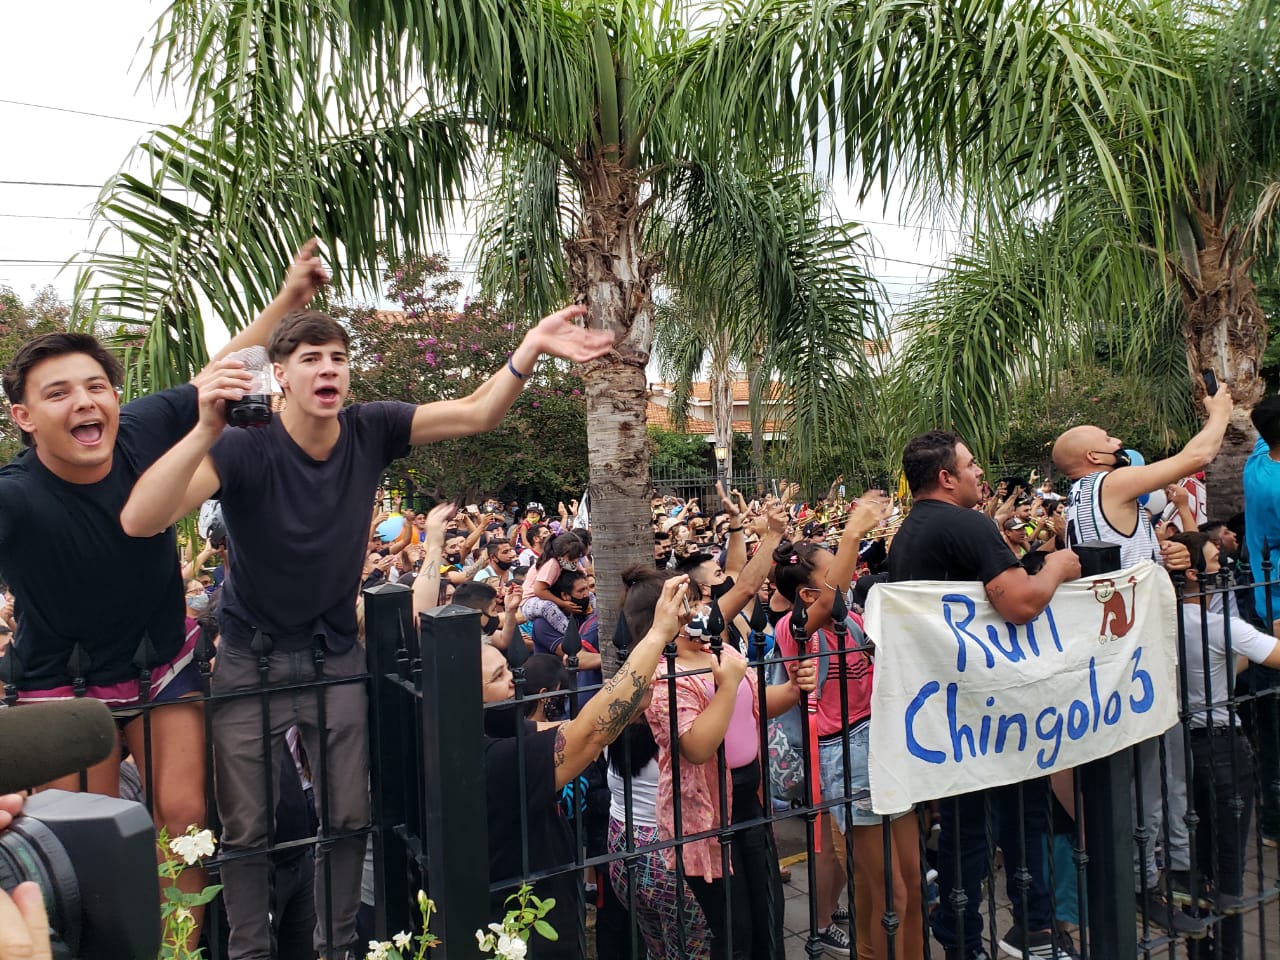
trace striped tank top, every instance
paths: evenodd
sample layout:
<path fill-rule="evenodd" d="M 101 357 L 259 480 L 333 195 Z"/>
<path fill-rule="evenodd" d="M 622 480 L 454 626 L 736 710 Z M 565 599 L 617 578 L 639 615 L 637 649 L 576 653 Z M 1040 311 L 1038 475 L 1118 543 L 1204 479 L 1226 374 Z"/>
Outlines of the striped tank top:
<path fill-rule="evenodd" d="M 1092 540 L 1100 540 L 1119 545 L 1121 549 L 1121 567 L 1128 568 L 1143 560 L 1160 560 L 1159 543 L 1146 510 L 1139 507 L 1137 525 L 1133 533 L 1126 535 L 1115 529 L 1104 516 L 1101 499 L 1102 484 L 1110 471 L 1099 471 L 1082 477 L 1073 483 L 1066 501 L 1067 537 L 1068 546 Z"/>

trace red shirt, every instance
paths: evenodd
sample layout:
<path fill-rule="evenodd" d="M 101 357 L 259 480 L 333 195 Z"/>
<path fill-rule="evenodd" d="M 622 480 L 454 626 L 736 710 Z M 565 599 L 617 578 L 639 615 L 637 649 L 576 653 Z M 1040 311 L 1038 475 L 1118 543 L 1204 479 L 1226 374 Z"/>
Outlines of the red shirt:
<path fill-rule="evenodd" d="M 847 715 L 842 715 L 839 682 L 839 656 L 834 652 L 827 658 L 826 681 L 811 697 L 817 697 L 817 724 L 819 737 L 834 735 L 870 716 L 873 671 L 871 658 L 865 652 L 850 650 L 844 656 L 846 666 Z M 795 657 L 799 651 L 790 629 L 791 613 L 787 613 L 775 626 L 775 641 L 781 657 Z M 832 651 L 836 651 L 836 639 L 833 631 L 823 629 L 825 648 Z M 813 654 L 819 650 L 817 637 L 812 635 L 806 649 Z M 789 672 L 794 674 L 796 666 L 794 661 L 787 664 Z M 851 635 L 847 642 L 851 647 L 855 640 Z"/>

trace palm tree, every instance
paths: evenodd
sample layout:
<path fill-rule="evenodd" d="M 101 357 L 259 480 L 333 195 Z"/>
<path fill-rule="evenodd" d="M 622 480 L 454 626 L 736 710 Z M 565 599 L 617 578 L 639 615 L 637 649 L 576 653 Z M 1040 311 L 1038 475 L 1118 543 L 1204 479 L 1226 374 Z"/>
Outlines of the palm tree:
<path fill-rule="evenodd" d="M 1112 96 L 1100 83 L 1096 102 L 1060 105 L 1050 123 L 1028 130 L 1026 157 L 1010 166 L 1024 215 L 984 220 L 967 247 L 907 312 L 902 329 L 908 340 L 896 367 L 890 419 L 905 435 L 938 423 L 955 425 L 988 456 L 1008 419 L 1012 390 L 974 388 L 1029 378 L 1050 387 L 1055 372 L 1087 354 L 1101 338 L 1121 345 L 1127 372 L 1143 400 L 1135 405 L 1171 433 L 1184 433 L 1194 416 L 1191 400 L 1204 395 L 1200 371 L 1211 369 L 1230 386 L 1237 405 L 1222 453 L 1208 471 L 1216 515 L 1241 509 L 1241 465 L 1253 447 L 1248 412 L 1266 390 L 1259 373 L 1267 337 L 1267 322 L 1255 289 L 1256 276 L 1273 276 L 1277 266 L 1274 210 L 1280 198 L 1280 77 L 1274 63 L 1280 37 L 1280 5 L 1271 0 L 1225 3 L 1173 1 L 1122 7 L 1118 15 L 1146 33 L 1140 58 L 1153 68 L 1133 70 L 1124 96 Z M 1104 425 L 1123 436 L 1125 423 Z"/>
<path fill-rule="evenodd" d="M 138 252 L 126 258 L 99 255 L 86 284 L 117 317 L 153 322 L 146 344 L 152 358 L 190 365 L 197 293 L 209 298 L 228 324 L 240 323 L 268 297 L 292 246 L 315 231 L 330 240 L 338 274 L 349 285 L 377 277 L 379 243 L 418 253 L 474 180 L 487 185 L 490 277 L 536 314 L 560 297 L 560 283 L 589 304 L 591 324 L 617 334 L 617 349 L 586 372 L 592 492 L 602 583 L 614 583 L 622 565 L 647 554 L 644 367 L 651 347 L 655 280 L 662 268 L 702 249 L 733 247 L 752 264 L 751 283 L 780 368 L 794 376 L 792 442 L 812 454 L 857 427 L 856 394 L 871 396 L 867 368 L 847 333 L 874 298 L 808 259 L 812 207 L 789 188 L 797 166 L 815 163 L 850 177 L 860 195 L 901 192 L 916 208 L 957 210 L 976 237 L 998 237 L 995 225 L 1044 221 L 1102 236 L 1119 253 L 1098 255 L 1096 285 L 1112 294 L 1105 317 L 1141 310 L 1151 294 L 1135 265 L 1151 255 L 1167 263 L 1184 234 L 1195 249 L 1228 255 L 1196 257 L 1201 279 L 1229 264 L 1231 278 L 1248 275 L 1251 260 L 1230 255 L 1241 237 L 1217 239 L 1214 217 L 1244 196 L 1276 142 L 1275 73 L 1264 52 L 1275 48 L 1274 0 L 1082 0 L 882 0 L 749 0 L 713 7 L 679 3 L 463 0 L 430 8 L 398 3 L 320 4 L 175 0 L 157 24 L 152 63 L 162 79 L 188 83 L 195 107 L 184 128 L 158 132 L 139 148 L 154 166 L 148 178 L 120 176 L 104 191 L 99 212 L 117 221 Z M 952 397 L 990 393 L 989 368 L 943 371 Z M 1245 406 L 1252 398 L 1245 342 L 1221 366 Z M 819 339 L 834 330 L 844 335 L 845 364 L 824 370 L 812 360 L 837 351 Z M 1209 65 L 1239 65 L 1214 85 Z M 1251 336 L 1253 314 L 1245 308 L 1236 325 Z"/>
<path fill-rule="evenodd" d="M 842 277 L 849 291 L 864 290 L 865 301 L 851 304 L 853 322 L 832 312 L 825 317 L 838 328 L 821 332 L 808 328 L 799 339 L 792 333 L 778 344 L 771 341 L 762 303 L 753 293 L 753 262 L 741 254 L 741 247 L 704 244 L 695 249 L 686 248 L 680 260 L 671 264 L 665 276 L 676 295 L 659 299 L 655 310 L 654 345 L 663 375 L 673 386 L 669 406 L 675 426 L 683 428 L 693 384 L 706 368 L 714 434 L 728 452 L 722 469 L 733 477 L 733 385 L 739 371 L 748 375 L 754 473 L 764 476 L 763 425 L 765 407 L 776 403 L 773 377 L 794 388 L 794 397 L 802 402 L 826 390 L 841 390 L 848 386 L 844 373 L 851 347 L 863 336 L 881 335 L 880 304 L 884 297 L 877 280 L 865 271 L 863 260 L 870 252 L 869 235 L 855 224 L 825 223 L 819 219 L 819 193 L 809 193 L 811 223 L 804 231 L 808 248 L 805 258 L 817 272 Z M 836 432 L 814 421 L 800 422 L 788 404 L 773 415 L 786 430 L 819 428 L 820 443 L 791 444 L 791 457 L 783 465 L 785 475 L 808 478 L 819 459 L 860 458 L 864 431 Z M 818 349 L 828 344 L 837 345 L 835 356 L 811 355 L 812 370 L 805 372 L 801 354 L 786 352 L 811 334 Z M 836 400 L 840 412 L 852 411 L 857 399 L 850 397 Z M 798 189 L 803 179 L 790 180 Z"/>
<path fill-rule="evenodd" d="M 136 252 L 121 256 L 101 248 L 80 282 L 105 318 L 147 324 L 136 385 L 185 377 L 203 360 L 198 305 L 203 296 L 230 327 L 244 322 L 269 297 L 293 246 L 314 232 L 327 240 L 336 278 L 347 288 L 376 281 L 383 243 L 395 254 L 424 252 L 457 203 L 475 194 L 482 205 L 479 254 L 488 287 L 537 316 L 569 295 L 586 301 L 591 325 L 616 333 L 616 350 L 586 368 L 592 513 L 606 635 L 614 624 L 613 586 L 625 566 L 650 554 L 645 370 L 652 339 L 655 283 L 664 265 L 707 262 L 715 252 L 731 248 L 746 266 L 727 298 L 750 293 L 780 369 L 792 374 L 795 449 L 800 457 L 831 442 L 829 425 L 846 422 L 867 367 L 846 349 L 875 318 L 875 302 L 858 255 L 840 229 L 827 229 L 801 164 L 704 147 L 711 135 L 687 124 L 680 80 L 685 61 L 708 41 L 689 32 L 690 9 L 680 4 L 589 4 L 544 0 L 515 4 L 486 0 L 437 5 L 425 16 L 414 5 L 367 3 L 345 5 L 175 0 L 157 23 L 152 66 L 163 81 L 188 84 L 194 108 L 185 125 L 156 132 L 137 148 L 149 175 L 120 174 L 104 190 L 97 213 L 123 233 Z"/>

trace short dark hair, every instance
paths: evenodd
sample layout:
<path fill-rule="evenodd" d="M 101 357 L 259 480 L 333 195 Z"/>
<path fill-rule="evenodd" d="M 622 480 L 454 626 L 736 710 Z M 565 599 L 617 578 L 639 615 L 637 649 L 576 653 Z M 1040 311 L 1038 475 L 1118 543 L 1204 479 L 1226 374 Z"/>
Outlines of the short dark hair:
<path fill-rule="evenodd" d="M 102 367 L 110 383 L 116 388 L 123 384 L 123 368 L 118 358 L 94 337 L 88 334 L 69 332 L 53 332 L 36 336 L 19 347 L 3 374 L 3 387 L 10 404 L 24 403 L 27 378 L 32 368 L 46 359 L 77 353 L 88 355 Z M 22 430 L 23 444 L 30 446 L 32 442 L 31 435 Z"/>
<path fill-rule="evenodd" d="M 466 581 L 455 586 L 452 602 L 459 605 L 470 607 L 483 613 L 497 596 L 496 590 L 491 586 L 479 581 Z"/>
<path fill-rule="evenodd" d="M 911 493 L 917 495 L 930 491 L 937 486 L 939 473 L 943 470 L 953 473 L 957 473 L 956 446 L 963 441 L 956 433 L 950 431 L 934 430 L 919 435 L 908 442 L 903 451 L 903 472 Z"/>
<path fill-rule="evenodd" d="M 675 566 L 675 570 L 680 574 L 686 574 L 692 576 L 693 571 L 708 561 L 715 561 L 715 557 L 708 553 L 704 552 L 695 552 L 679 560 Z"/>
<path fill-rule="evenodd" d="M 321 345 L 340 340 L 346 350 L 350 348 L 349 333 L 335 320 L 326 314 L 316 311 L 295 311 L 285 316 L 278 324 L 272 334 L 267 347 L 269 357 L 272 362 L 283 362 L 301 345 Z"/>
<path fill-rule="evenodd" d="M 504 538 L 490 538 L 485 547 L 487 556 L 490 557 L 495 557 L 501 548 L 504 546 L 510 545 L 510 541 Z"/>
<path fill-rule="evenodd" d="M 563 571 L 550 587 L 551 592 L 562 599 L 568 599 L 571 595 L 574 587 L 578 582 L 586 579 L 586 575 L 579 571 Z"/>
<path fill-rule="evenodd" d="M 1187 547 L 1193 568 L 1199 573 L 1204 574 L 1207 563 L 1204 554 L 1205 546 L 1213 540 L 1208 534 L 1198 531 L 1189 531 L 1176 533 L 1169 539 Z"/>
<path fill-rule="evenodd" d="M 1254 407 L 1251 413 L 1251 421 L 1264 441 L 1274 450 L 1280 443 L 1280 395 L 1265 398 Z"/>

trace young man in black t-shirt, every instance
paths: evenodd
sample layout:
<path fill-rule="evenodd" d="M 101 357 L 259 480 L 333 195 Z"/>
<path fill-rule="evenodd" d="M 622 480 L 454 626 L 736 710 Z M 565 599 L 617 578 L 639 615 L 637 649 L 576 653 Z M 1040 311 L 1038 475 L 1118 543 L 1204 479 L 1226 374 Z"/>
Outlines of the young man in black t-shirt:
<path fill-rule="evenodd" d="M 469 397 L 419 405 L 388 401 L 344 406 L 349 385 L 348 334 L 334 319 L 318 313 L 296 313 L 279 325 L 268 346 L 274 374 L 285 393 L 286 409 L 262 430 L 225 430 L 224 405 L 243 395 L 239 386 L 216 384 L 200 391 L 200 420 L 194 429 L 142 476 L 120 517 L 125 531 L 138 536 L 152 536 L 220 490 L 231 549 L 220 614 L 222 641 L 214 677 L 216 693 L 261 689 L 260 661 L 267 662 L 267 689 L 320 675 L 334 681 L 364 673 L 363 651 L 357 646 L 356 600 L 368 537 L 368 509 L 384 467 L 414 445 L 485 432 L 500 423 L 541 353 L 581 362 L 603 355 L 614 342 L 611 333 L 581 329 L 571 322 L 586 309 L 572 306 L 546 317 L 530 331 L 505 366 Z M 214 713 L 215 787 L 226 852 L 261 850 L 267 839 L 269 809 L 262 794 L 264 754 L 278 755 L 288 726 L 297 724 L 316 773 L 322 836 L 333 836 L 316 862 L 317 948 L 323 958 L 345 958 L 354 948 L 365 828 L 369 825 L 367 708 L 364 683 L 333 683 L 318 693 L 283 690 L 269 696 L 228 699 Z M 231 926 L 230 955 L 234 960 L 264 960 L 270 955 L 266 856 L 240 856 L 223 865 L 224 898 Z"/>
<path fill-rule="evenodd" d="M 103 700 L 114 708 L 125 739 L 140 768 L 147 760 L 141 711 L 128 709 L 144 698 L 162 706 L 151 711 L 149 798 L 157 824 L 176 836 L 205 821 L 203 722 L 200 704 L 183 701 L 198 690 L 198 678 L 184 624 L 184 592 L 174 530 L 167 526 L 145 539 L 132 539 L 122 531 L 118 516 L 139 475 L 197 422 L 197 386 L 242 377 L 238 363 L 221 359 L 230 351 L 265 343 L 280 316 L 309 302 L 326 277 L 312 241 L 298 252 L 278 297 L 190 383 L 119 405 L 122 370 L 118 359 L 92 336 L 74 333 L 47 333 L 23 344 L 4 373 L 4 388 L 27 448 L 0 471 L 0 576 L 14 591 L 18 616 L 17 635 L 0 669 L 7 690 L 24 703 L 83 695 Z M 113 756 L 87 771 L 87 790 L 114 796 L 119 794 L 119 756 Z M 178 883 L 185 890 L 200 890 L 204 872 L 189 868 Z M 51 785 L 77 791 L 81 780 L 75 775 Z M 140 667 L 150 669 L 150 690 L 141 690 Z"/>
<path fill-rule="evenodd" d="M 915 502 L 898 532 L 888 555 L 890 581 L 931 580 L 981 581 L 987 598 L 1001 616 L 1014 623 L 1025 623 L 1043 612 L 1061 583 L 1080 577 L 1080 561 L 1072 551 L 1050 552 L 1041 570 L 1033 577 L 1021 566 L 990 519 L 972 508 L 981 500 L 979 483 L 983 472 L 971 452 L 955 433 L 932 431 L 912 439 L 903 450 L 903 470 Z M 941 800 L 942 830 L 939 842 L 941 901 L 931 920 L 934 935 L 943 946 L 947 960 L 972 960 L 986 956 L 981 943 L 983 925 L 979 910 L 987 867 L 986 801 L 990 800 L 998 841 L 1003 850 L 1014 925 L 1000 940 L 1000 949 L 1011 957 L 1075 958 L 1071 944 L 1055 935 L 1050 900 L 1043 869 L 1047 780 L 1042 778 L 1023 783 Z M 1031 879 L 1024 916 L 1022 893 L 1014 881 L 1023 854 Z M 968 898 L 963 914 L 958 916 L 948 892 L 960 886 Z M 1018 795 L 1025 787 L 1023 816 L 1019 818 Z"/>

